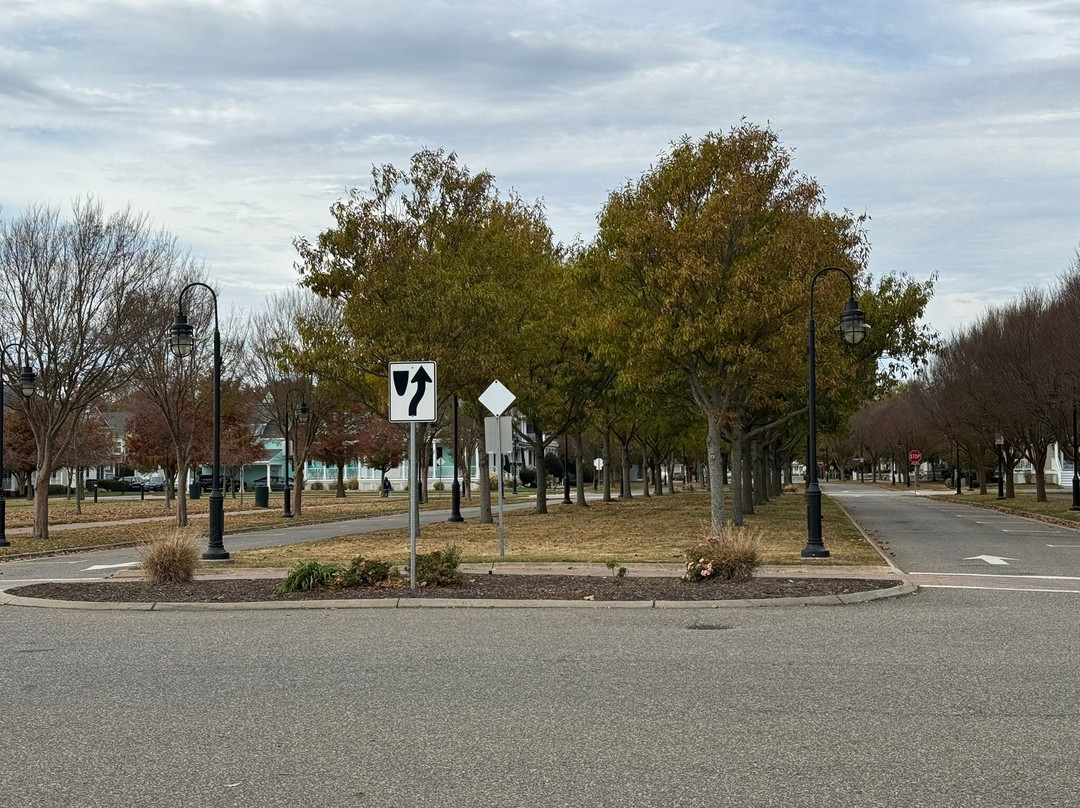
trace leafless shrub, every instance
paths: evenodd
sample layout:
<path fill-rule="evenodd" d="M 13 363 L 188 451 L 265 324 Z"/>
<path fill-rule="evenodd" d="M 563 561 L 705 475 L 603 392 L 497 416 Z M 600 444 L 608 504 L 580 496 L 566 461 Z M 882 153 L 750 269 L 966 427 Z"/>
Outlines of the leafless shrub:
<path fill-rule="evenodd" d="M 152 585 L 172 583 L 182 583 L 191 581 L 199 564 L 200 555 L 195 537 L 183 531 L 175 530 L 158 537 L 140 548 L 140 560 L 148 581 Z"/>

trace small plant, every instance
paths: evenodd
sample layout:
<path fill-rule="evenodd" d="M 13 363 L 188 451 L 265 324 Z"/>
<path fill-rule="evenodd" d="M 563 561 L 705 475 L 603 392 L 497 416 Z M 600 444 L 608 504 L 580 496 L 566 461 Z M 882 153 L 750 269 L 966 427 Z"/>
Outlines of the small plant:
<path fill-rule="evenodd" d="M 310 485 L 310 490 L 315 491 L 324 491 L 324 484 L 321 482 L 315 482 Z"/>
<path fill-rule="evenodd" d="M 697 582 L 716 580 L 736 582 L 749 581 L 760 562 L 761 533 L 745 528 L 728 528 L 715 535 L 709 536 L 686 551 L 687 565 L 683 580 Z"/>
<path fill-rule="evenodd" d="M 628 569 L 624 566 L 619 566 L 617 561 L 609 560 L 606 563 L 607 568 L 612 571 L 613 576 L 620 581 L 628 575 Z"/>
<path fill-rule="evenodd" d="M 140 558 L 142 567 L 151 585 L 188 582 L 192 580 L 200 558 L 198 547 L 194 537 L 179 530 L 177 530 L 152 540 L 140 548 Z"/>
<path fill-rule="evenodd" d="M 373 586 L 383 583 L 399 576 L 397 568 L 387 562 L 376 559 L 367 559 L 362 556 L 356 556 L 341 575 L 341 582 L 344 587 Z"/>
<path fill-rule="evenodd" d="M 279 587 L 276 593 L 283 595 L 298 591 L 308 591 L 334 585 L 345 570 L 338 564 L 324 564 L 314 560 L 295 564 L 285 579 Z"/>
<path fill-rule="evenodd" d="M 445 482 L 444 484 L 441 479 L 435 482 L 432 487 L 434 491 L 440 492 L 445 491 Z"/>
<path fill-rule="evenodd" d="M 461 582 L 462 576 L 458 569 L 461 559 L 460 549 L 455 544 L 449 544 L 446 548 L 422 555 L 418 555 L 416 561 L 416 571 L 418 583 L 423 586 L 453 585 Z"/>
<path fill-rule="evenodd" d="M 359 479 L 351 478 L 345 481 L 345 485 L 346 489 L 351 490 L 359 490 Z"/>

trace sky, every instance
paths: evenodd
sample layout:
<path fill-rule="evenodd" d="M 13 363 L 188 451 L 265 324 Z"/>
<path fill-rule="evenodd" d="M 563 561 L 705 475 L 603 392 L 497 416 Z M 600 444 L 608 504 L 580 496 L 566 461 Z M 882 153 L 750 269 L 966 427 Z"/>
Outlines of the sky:
<path fill-rule="evenodd" d="M 353 188 L 368 186 L 372 165 L 404 165 L 422 148 L 453 150 L 470 169 L 492 171 L 500 188 L 543 203 L 558 240 L 591 239 L 608 192 L 641 175 L 678 138 L 728 130 L 742 119 L 772 127 L 794 155 L 794 168 L 820 181 L 830 209 L 868 213 L 872 273 L 906 272 L 920 281 L 938 272 L 937 290 L 926 319 L 944 335 L 1029 286 L 1050 284 L 1076 260 L 1080 229 L 1080 1 L 890 0 L 883 2 L 749 0 L 414 2 L 410 0 L 0 0 L 0 216 L 12 217 L 34 204 L 66 205 L 89 193 L 109 207 L 142 210 L 205 263 L 226 310 L 262 309 L 267 295 L 296 284 L 294 238 L 313 237 L 332 224 L 328 208 Z"/>

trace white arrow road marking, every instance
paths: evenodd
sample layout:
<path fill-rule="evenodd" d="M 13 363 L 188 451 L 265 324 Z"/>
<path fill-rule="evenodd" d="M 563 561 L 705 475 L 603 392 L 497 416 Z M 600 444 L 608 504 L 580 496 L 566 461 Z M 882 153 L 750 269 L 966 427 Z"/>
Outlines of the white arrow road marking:
<path fill-rule="evenodd" d="M 1014 575 L 1004 574 L 986 574 L 964 573 L 942 572 L 912 572 L 907 575 L 938 576 L 944 576 L 970 578 L 992 578 L 996 579 L 1013 578 L 1028 580 L 1059 580 L 1080 581 L 1080 577 L 1072 576 L 1055 576 L 1018 574 Z"/>
<path fill-rule="evenodd" d="M 1057 548 L 1071 548 L 1080 549 L 1080 545 L 1063 545 L 1047 544 L 1046 547 Z"/>
<path fill-rule="evenodd" d="M 123 563 L 107 565 L 95 565 L 84 569 L 81 571 L 86 571 L 121 568 L 133 566 L 137 566 L 139 562 L 127 562 Z"/>
<path fill-rule="evenodd" d="M 979 555 L 981 556 L 969 557 L 962 560 L 981 560 L 992 565 L 1008 565 L 1008 561 L 1018 560 L 1014 558 L 1009 558 L 986 555 Z"/>

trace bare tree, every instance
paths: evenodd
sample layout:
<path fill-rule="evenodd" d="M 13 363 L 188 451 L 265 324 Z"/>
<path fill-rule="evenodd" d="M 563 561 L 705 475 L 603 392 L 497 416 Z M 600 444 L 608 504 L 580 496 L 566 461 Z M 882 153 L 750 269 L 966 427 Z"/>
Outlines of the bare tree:
<path fill-rule="evenodd" d="M 146 301 L 151 299 L 161 273 L 185 261 L 168 233 L 153 231 L 146 216 L 126 210 L 107 215 L 100 203 L 88 198 L 74 201 L 70 219 L 63 219 L 60 209 L 36 205 L 17 218 L 0 225 L 0 332 L 9 340 L 21 338 L 38 373 L 37 394 L 21 403 L 35 437 L 37 477 L 34 512 L 34 538 L 48 539 L 48 480 L 59 466 L 61 455 L 70 442 L 80 414 L 87 410 L 93 402 L 126 385 L 135 369 L 129 358 L 150 330 L 160 327 Z M 8 383 L 14 382 L 19 369 L 8 369 Z"/>

